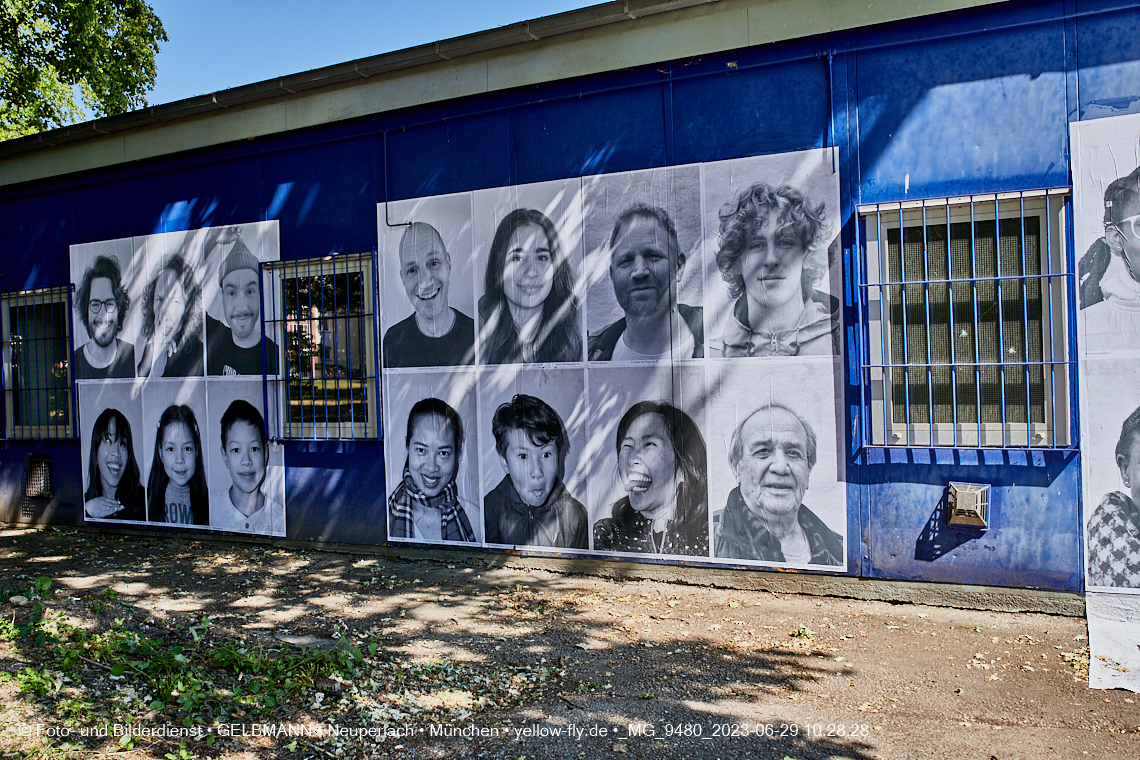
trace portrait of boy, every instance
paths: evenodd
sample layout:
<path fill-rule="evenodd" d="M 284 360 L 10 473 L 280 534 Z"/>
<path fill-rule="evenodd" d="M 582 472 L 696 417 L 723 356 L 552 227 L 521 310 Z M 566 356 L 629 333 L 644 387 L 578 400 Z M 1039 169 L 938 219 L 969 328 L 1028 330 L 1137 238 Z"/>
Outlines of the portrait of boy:
<path fill-rule="evenodd" d="M 556 411 L 541 399 L 519 393 L 508 403 L 500 405 L 494 414 L 492 426 L 498 457 L 505 473 L 504 479 L 484 497 L 484 515 L 487 543 L 588 549 L 588 518 L 584 506 L 570 495 L 562 481 L 569 440 L 564 424 Z"/>
<path fill-rule="evenodd" d="M 237 399 L 230 404 L 221 418 L 221 444 L 222 460 L 233 482 L 211 514 L 211 528 L 238 532 L 277 535 L 284 535 L 284 507 L 264 488 L 268 462 L 268 450 L 264 435 L 264 420 L 262 414 L 248 401 Z"/>

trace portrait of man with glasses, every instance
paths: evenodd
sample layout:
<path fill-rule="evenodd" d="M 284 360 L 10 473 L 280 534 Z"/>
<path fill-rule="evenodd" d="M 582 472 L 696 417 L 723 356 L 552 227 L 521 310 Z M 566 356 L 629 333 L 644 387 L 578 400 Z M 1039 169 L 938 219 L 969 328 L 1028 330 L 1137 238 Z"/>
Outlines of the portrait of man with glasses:
<path fill-rule="evenodd" d="M 75 378 L 80 379 L 132 378 L 135 374 L 134 345 L 119 339 L 131 300 L 121 282 L 122 275 L 120 265 L 116 258 L 101 255 L 96 257 L 84 274 L 76 294 L 75 307 L 90 339 L 75 351 Z"/>

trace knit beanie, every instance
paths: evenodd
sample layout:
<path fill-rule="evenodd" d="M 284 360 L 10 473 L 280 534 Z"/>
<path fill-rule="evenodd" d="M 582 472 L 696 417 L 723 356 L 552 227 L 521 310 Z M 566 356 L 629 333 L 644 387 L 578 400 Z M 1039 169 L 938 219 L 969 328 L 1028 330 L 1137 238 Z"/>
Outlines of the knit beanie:
<path fill-rule="evenodd" d="M 259 270 L 259 261 L 239 237 L 222 263 L 219 274 L 219 285 L 231 273 L 238 270 L 246 269 L 253 270 L 256 274 Z"/>

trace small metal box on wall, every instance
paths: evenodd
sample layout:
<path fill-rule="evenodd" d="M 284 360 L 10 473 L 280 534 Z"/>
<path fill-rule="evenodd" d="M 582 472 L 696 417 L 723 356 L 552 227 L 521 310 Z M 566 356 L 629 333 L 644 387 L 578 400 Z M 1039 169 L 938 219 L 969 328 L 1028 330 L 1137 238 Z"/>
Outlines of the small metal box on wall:
<path fill-rule="evenodd" d="M 952 526 L 988 529 L 987 517 L 990 485 L 986 484 L 976 484 L 956 482 L 949 482 L 948 515 L 948 524 Z"/>

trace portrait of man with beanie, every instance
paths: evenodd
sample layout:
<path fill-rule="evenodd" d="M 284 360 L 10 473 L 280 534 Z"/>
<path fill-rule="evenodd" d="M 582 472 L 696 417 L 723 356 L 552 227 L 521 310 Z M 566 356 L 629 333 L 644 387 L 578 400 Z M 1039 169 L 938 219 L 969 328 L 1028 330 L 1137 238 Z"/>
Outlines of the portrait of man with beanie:
<path fill-rule="evenodd" d="M 206 314 L 207 362 L 207 374 L 212 376 L 233 375 L 261 375 L 263 371 L 263 357 L 265 373 L 272 375 L 277 374 L 277 350 L 274 342 L 267 337 L 263 352 L 261 322 L 261 300 L 259 284 L 259 260 L 249 249 L 240 236 L 232 235 L 232 245 L 222 261 L 219 270 L 219 281 L 224 322 Z M 211 241 L 216 248 L 226 243 L 231 236 L 224 231 Z M 212 247 L 208 241 L 207 252 Z"/>

